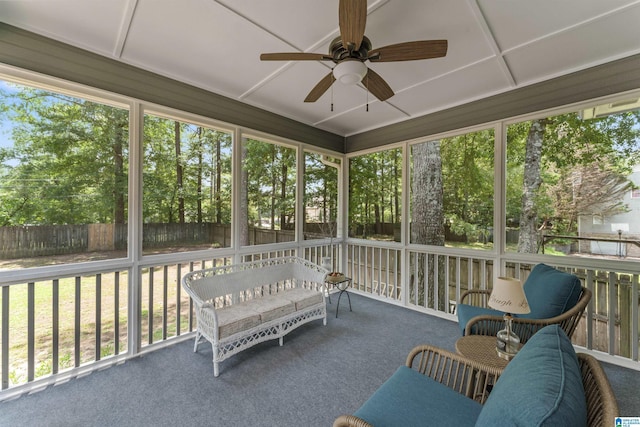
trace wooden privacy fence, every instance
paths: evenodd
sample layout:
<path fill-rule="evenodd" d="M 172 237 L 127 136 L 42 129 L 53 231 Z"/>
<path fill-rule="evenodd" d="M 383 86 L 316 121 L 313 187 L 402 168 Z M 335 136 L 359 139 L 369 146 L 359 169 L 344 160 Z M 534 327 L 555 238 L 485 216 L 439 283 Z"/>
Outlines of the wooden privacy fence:
<path fill-rule="evenodd" d="M 22 226 L 0 227 L 0 258 L 6 259 L 50 255 L 57 255 L 84 252 L 88 250 L 88 225 L 53 225 L 51 226 Z"/>
<path fill-rule="evenodd" d="M 72 254 L 89 252 L 123 250 L 127 248 L 127 224 L 83 224 L 79 225 L 48 225 L 0 227 L 0 259 L 11 259 Z M 151 223 L 143 225 L 143 247 L 148 248 L 161 248 L 181 245 L 186 246 L 205 244 L 227 247 L 231 246 L 231 224 L 203 223 Z M 249 245 L 295 241 L 295 232 L 288 230 L 271 230 L 249 227 Z"/>

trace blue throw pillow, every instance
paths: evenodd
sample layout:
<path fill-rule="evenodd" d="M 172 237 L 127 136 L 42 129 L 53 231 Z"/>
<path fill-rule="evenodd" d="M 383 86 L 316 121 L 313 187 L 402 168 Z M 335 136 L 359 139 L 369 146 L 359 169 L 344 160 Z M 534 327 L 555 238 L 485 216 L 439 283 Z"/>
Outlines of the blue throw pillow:
<path fill-rule="evenodd" d="M 476 426 L 561 426 L 566 427 L 587 425 L 587 407 L 581 372 L 576 354 L 570 341 L 564 331 L 557 325 L 551 325 L 542 329 L 531 338 L 507 366 L 491 392 L 478 418 Z"/>
<path fill-rule="evenodd" d="M 518 317 L 536 319 L 548 319 L 559 315 L 576 305 L 582 292 L 580 279 L 575 275 L 560 271 L 554 268 L 544 264 L 538 264 L 533 269 L 523 286 L 531 311 L 527 314 L 518 315 Z"/>

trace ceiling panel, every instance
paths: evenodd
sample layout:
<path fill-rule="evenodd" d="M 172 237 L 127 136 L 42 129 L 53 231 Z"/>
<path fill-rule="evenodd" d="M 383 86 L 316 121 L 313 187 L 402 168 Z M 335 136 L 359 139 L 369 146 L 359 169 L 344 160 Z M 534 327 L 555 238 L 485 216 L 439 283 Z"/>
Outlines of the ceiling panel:
<path fill-rule="evenodd" d="M 599 17 L 637 2 L 636 0 L 547 0 L 525 1 L 501 0 L 478 0 L 478 3 L 497 42 L 502 51 L 524 44 Z"/>
<path fill-rule="evenodd" d="M 287 49 L 286 44 L 261 30 L 257 26 L 211 0 L 192 0 L 188 2 L 144 0 L 139 0 L 122 56 L 124 60 L 147 69 L 197 85 L 228 96 L 237 97 L 257 83 L 266 75 L 274 72 L 280 64 L 259 61 L 259 55 L 262 51 Z"/>
<path fill-rule="evenodd" d="M 315 46 L 319 41 L 332 36 L 338 36 L 339 32 L 338 23 L 338 0 L 325 0 L 321 1 L 313 0 L 274 0 L 266 1 L 244 0 L 219 0 L 218 2 L 255 23 L 283 40 L 290 41 L 291 45 L 286 51 L 305 51 Z M 325 53 L 324 49 L 318 53 Z"/>
<path fill-rule="evenodd" d="M 0 21 L 79 47 L 104 55 L 111 56 L 116 46 L 123 18 L 127 12 L 129 5 L 127 0 L 94 1 L 68 0 L 44 1 L 23 1 L 11 0 L 9 1 L 0 1 Z"/>
<path fill-rule="evenodd" d="M 495 59 L 491 59 L 429 81 L 397 94 L 390 101 L 401 109 L 410 112 L 415 117 L 458 105 L 461 99 L 469 101 L 493 95 L 510 89 L 509 83 L 501 71 L 499 61 Z"/>
<path fill-rule="evenodd" d="M 602 19 L 561 32 L 510 52 L 504 57 L 518 84 L 527 84 L 543 80 L 602 63 L 640 52 L 638 41 L 640 40 L 640 4 L 632 8 L 628 8 L 618 13 L 609 15 Z M 606 34 L 606 37 L 593 37 L 592 34 Z"/>

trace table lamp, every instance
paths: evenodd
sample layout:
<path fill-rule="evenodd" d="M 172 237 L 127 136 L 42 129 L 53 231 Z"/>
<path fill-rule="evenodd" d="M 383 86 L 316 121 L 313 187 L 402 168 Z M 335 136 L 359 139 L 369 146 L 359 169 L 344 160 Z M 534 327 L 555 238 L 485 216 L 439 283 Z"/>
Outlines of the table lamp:
<path fill-rule="evenodd" d="M 497 340 L 496 349 L 499 356 L 505 359 L 509 360 L 515 356 L 519 349 L 520 345 L 520 338 L 512 331 L 512 314 L 525 314 L 531 312 L 520 280 L 506 277 L 498 277 L 495 283 L 488 302 L 489 307 L 504 312 L 505 328 L 497 333 Z"/>

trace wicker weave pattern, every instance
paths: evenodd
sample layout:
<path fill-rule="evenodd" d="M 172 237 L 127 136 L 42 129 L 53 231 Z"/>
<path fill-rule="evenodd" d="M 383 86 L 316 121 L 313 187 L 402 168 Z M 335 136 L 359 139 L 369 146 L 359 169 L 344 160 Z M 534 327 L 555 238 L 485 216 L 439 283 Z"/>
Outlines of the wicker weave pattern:
<path fill-rule="evenodd" d="M 582 353 L 577 354 L 582 374 L 582 378 L 587 404 L 587 420 L 588 426 L 609 426 L 613 424 L 614 418 L 620 415 L 617 402 L 611 386 L 599 362 L 593 356 Z"/>
<path fill-rule="evenodd" d="M 284 335 L 302 324 L 321 318 L 326 326 L 326 304 L 321 292 L 327 270 L 303 259 L 295 257 L 283 257 L 193 271 L 185 275 L 182 280 L 182 285 L 194 302 L 197 322 L 196 337 L 194 347 L 195 352 L 202 337 L 212 343 L 213 353 L 214 377 L 219 375 L 218 363 L 245 349 L 264 341 L 278 338 L 282 346 Z M 314 292 L 321 296 L 316 298 Z M 260 319 L 257 323 L 256 316 Z M 245 319 L 242 313 L 246 313 Z"/>
<path fill-rule="evenodd" d="M 411 367 L 462 394 L 474 398 L 482 404 L 486 402 L 490 390 L 489 386 L 495 383 L 502 373 L 502 369 L 488 367 L 470 360 L 462 356 L 431 346 L 423 345 L 414 348 L 407 357 L 406 366 Z M 577 353 L 580 365 L 587 406 L 587 427 L 602 427 L 612 425 L 614 418 L 619 415 L 619 409 L 610 384 L 601 365 L 594 357 L 581 353 Z M 334 421 L 333 427 L 374 427 L 366 421 L 353 415 L 342 415 Z M 425 425 L 429 425 L 432 420 L 425 420 Z"/>

